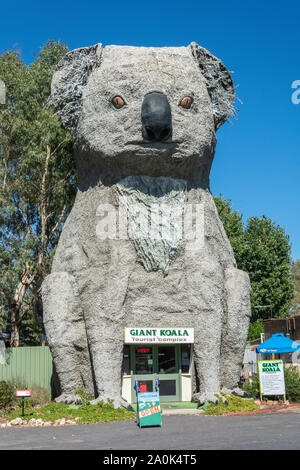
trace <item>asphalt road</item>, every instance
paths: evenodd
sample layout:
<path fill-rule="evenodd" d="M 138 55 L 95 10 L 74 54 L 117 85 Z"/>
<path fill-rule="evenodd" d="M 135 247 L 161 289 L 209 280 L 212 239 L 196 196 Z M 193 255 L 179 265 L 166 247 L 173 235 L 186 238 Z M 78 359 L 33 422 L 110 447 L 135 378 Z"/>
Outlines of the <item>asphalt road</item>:
<path fill-rule="evenodd" d="M 142 449 L 149 450 L 183 450 L 228 449 L 234 450 L 259 449 L 265 450 L 286 449 L 300 449 L 300 412 L 285 412 L 283 413 L 275 413 L 252 415 L 220 417 L 214 416 L 169 416 L 163 417 L 163 426 L 159 428 L 145 428 L 139 429 L 134 420 L 118 422 L 88 425 L 79 425 L 59 427 L 17 428 L 0 429 L 0 450 L 9 449 L 52 449 L 79 450 L 83 449 L 128 450 Z"/>

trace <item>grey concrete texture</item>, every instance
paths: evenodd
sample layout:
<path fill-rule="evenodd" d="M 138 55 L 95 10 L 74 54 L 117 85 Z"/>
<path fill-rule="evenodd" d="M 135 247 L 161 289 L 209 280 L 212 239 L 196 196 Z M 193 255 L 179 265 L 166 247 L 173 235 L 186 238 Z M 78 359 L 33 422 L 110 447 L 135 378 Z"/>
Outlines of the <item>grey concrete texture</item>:
<path fill-rule="evenodd" d="M 139 428 L 134 420 L 99 424 L 53 427 L 37 427 L 29 428 L 13 427 L 0 430 L 0 450 L 34 449 L 65 450 L 106 450 L 105 455 L 110 455 L 110 451 L 115 450 L 133 451 L 131 455 L 135 455 L 136 450 L 149 450 L 151 455 L 157 450 L 173 450 L 175 455 L 180 450 L 214 450 L 218 449 L 231 450 L 300 450 L 300 440 L 299 414 L 285 412 L 254 415 L 238 416 L 166 416 L 162 418 L 162 427 Z"/>
<path fill-rule="evenodd" d="M 72 51 L 63 58 L 54 72 L 51 99 L 64 124 L 73 133 L 74 155 L 78 172 L 79 188 L 73 208 L 65 224 L 56 252 L 51 273 L 45 280 L 42 288 L 45 328 L 63 392 L 56 400 L 65 402 L 80 401 L 75 392 L 82 388 L 96 397 L 93 403 L 111 398 L 117 406 L 127 405 L 121 394 L 121 374 L 124 326 L 150 326 L 195 327 L 194 359 L 197 378 L 197 397 L 200 403 L 217 400 L 215 396 L 224 387 L 231 390 L 238 385 L 250 317 L 250 282 L 247 274 L 237 269 L 233 252 L 217 212 L 209 187 L 209 175 L 216 144 L 216 130 L 230 116 L 235 94 L 231 75 L 220 60 L 193 42 L 189 47 L 169 48 L 155 48 L 97 45 Z M 144 96 L 152 92 L 163 93 L 167 96 L 172 116 L 172 137 L 166 141 L 149 142 L 142 138 L 141 108 Z M 172 212 L 175 207 L 184 214 L 190 206 L 203 208 L 202 240 L 185 237 L 165 238 L 163 229 L 169 220 L 176 228 Z M 103 218 L 103 207 L 119 210 L 121 206 L 126 207 L 128 220 L 128 238 L 109 237 L 101 240 L 97 234 L 97 225 Z M 159 204 L 163 207 L 159 231 L 161 237 L 153 241 L 146 233 L 141 237 L 135 236 L 137 225 L 132 206 L 138 206 L 143 214 Z M 114 96 L 121 96 L 126 104 L 118 110 L 111 104 Z M 180 101 L 188 95 L 193 101 L 190 109 L 181 108 Z"/>
<path fill-rule="evenodd" d="M 5 104 L 6 100 L 6 87 L 4 82 L 0 79 L 0 104 Z"/>

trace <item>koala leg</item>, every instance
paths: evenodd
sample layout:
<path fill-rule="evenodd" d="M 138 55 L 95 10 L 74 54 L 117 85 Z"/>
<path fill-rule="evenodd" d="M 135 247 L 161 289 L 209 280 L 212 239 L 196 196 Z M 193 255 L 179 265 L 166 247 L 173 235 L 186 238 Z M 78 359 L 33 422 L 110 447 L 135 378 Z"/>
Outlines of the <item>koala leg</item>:
<path fill-rule="evenodd" d="M 54 361 L 59 379 L 62 393 L 55 401 L 70 403 L 72 402 L 81 403 L 81 399 L 76 393 L 79 389 L 84 389 L 88 396 L 94 396 L 94 391 L 93 380 L 84 320 L 74 279 L 71 275 L 66 272 L 54 272 L 45 278 L 42 287 L 42 293 L 44 313 L 44 324 L 47 338 Z"/>
<path fill-rule="evenodd" d="M 95 328 L 93 334 L 89 334 L 89 339 L 91 346 L 91 351 L 93 359 L 93 365 L 97 388 L 97 398 L 89 403 L 96 404 L 102 401 L 106 402 L 112 400 L 115 408 L 124 407 L 131 409 L 130 405 L 121 397 L 121 369 L 123 353 L 123 338 L 124 332 L 123 327 L 119 328 L 118 324 L 105 320 L 101 319 L 101 328 Z"/>
<path fill-rule="evenodd" d="M 122 321 L 122 304 L 118 302 L 117 308 L 115 302 L 122 289 L 117 290 L 118 286 L 116 282 L 115 296 L 109 300 L 103 291 L 100 294 L 101 299 L 97 300 L 97 293 L 95 298 L 90 297 L 89 304 L 85 303 L 85 316 L 87 327 L 87 332 L 97 392 L 95 400 L 89 402 L 93 405 L 103 401 L 113 400 L 114 408 L 125 407 L 131 409 L 130 405 L 121 397 L 121 372 L 123 356 L 124 336 L 124 325 Z M 95 311 L 99 313 L 95 319 Z"/>
<path fill-rule="evenodd" d="M 219 400 L 226 401 L 220 394 L 220 356 L 221 338 L 224 314 L 224 276 L 223 271 L 219 264 L 210 258 L 203 259 L 200 255 L 197 259 L 197 265 L 191 264 L 193 271 L 188 273 L 187 279 L 190 287 L 189 292 L 194 312 L 197 313 L 197 323 L 195 325 L 194 359 L 199 385 L 199 393 L 194 394 L 194 399 L 198 399 L 199 406 L 209 402 L 217 403 Z"/>
<path fill-rule="evenodd" d="M 136 254 L 134 246 L 126 241 L 115 241 L 106 248 L 110 258 L 110 264 L 90 269 L 85 275 L 85 286 L 82 290 L 81 297 L 87 330 L 87 334 L 97 392 L 96 399 L 89 403 L 95 404 L 101 401 L 113 400 L 115 409 L 122 406 L 130 409 L 130 405 L 121 397 L 121 373 L 123 357 L 124 335 L 124 328 L 126 321 L 126 313 L 123 307 L 128 290 L 129 277 L 135 265 Z M 104 251 L 105 246 L 102 245 Z"/>
<path fill-rule="evenodd" d="M 225 392 L 232 391 L 236 394 L 239 394 L 238 384 L 240 376 L 246 344 L 251 313 L 250 296 L 250 283 L 248 274 L 235 268 L 228 268 L 225 274 L 225 286 L 227 294 L 227 315 L 225 319 L 224 332 L 223 332 L 221 352 L 222 361 L 221 366 L 221 383 Z"/>

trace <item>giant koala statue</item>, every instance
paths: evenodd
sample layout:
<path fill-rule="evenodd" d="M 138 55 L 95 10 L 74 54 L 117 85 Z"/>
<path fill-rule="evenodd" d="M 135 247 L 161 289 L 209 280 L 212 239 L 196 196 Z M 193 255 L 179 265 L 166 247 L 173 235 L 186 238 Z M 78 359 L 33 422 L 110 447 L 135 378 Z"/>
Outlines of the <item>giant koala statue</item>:
<path fill-rule="evenodd" d="M 209 176 L 216 145 L 216 131 L 229 117 L 235 97 L 234 86 L 229 72 L 222 62 L 195 42 L 186 47 L 169 47 L 155 48 L 95 45 L 70 51 L 58 64 L 53 75 L 51 100 L 64 124 L 72 133 L 78 177 L 78 191 L 74 205 L 62 231 L 50 275 L 44 281 L 42 288 L 45 328 L 61 386 L 61 394 L 55 401 L 81 402 L 75 391 L 84 388 L 87 394 L 96 398 L 91 403 L 112 398 L 116 407 L 129 405 L 121 396 L 121 377 L 124 326 L 189 326 L 195 328 L 194 358 L 199 404 L 218 401 L 216 395 L 223 389 L 232 391 L 238 384 L 250 317 L 250 285 L 248 275 L 237 268 L 233 252 L 217 212 L 209 187 Z M 152 238 L 147 231 L 141 236 L 136 235 L 138 227 L 133 207 L 142 210 L 157 207 L 157 203 L 162 203 L 161 227 L 170 225 L 176 235 L 169 237 L 158 229 Z M 128 221 L 127 236 L 99 236 L 97 229 L 111 208 L 118 210 L 125 207 Z M 172 211 L 186 212 L 193 206 L 202 208 L 199 228 L 202 239 L 176 233 L 177 220 Z M 119 219 L 111 217 L 111 223 L 121 224 Z"/>

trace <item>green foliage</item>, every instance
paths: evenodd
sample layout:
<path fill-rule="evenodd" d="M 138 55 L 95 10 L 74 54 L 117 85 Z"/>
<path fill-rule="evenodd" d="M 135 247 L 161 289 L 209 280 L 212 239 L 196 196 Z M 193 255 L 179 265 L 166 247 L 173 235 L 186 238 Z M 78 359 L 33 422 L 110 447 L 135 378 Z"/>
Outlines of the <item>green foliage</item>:
<path fill-rule="evenodd" d="M 7 384 L 12 391 L 12 400 L 10 404 L 11 406 L 15 406 L 22 407 L 22 400 L 15 395 L 16 390 L 31 389 L 31 397 L 25 399 L 25 407 L 30 408 L 37 405 L 45 405 L 51 401 L 51 395 L 49 391 L 45 388 L 41 386 L 37 385 L 32 385 L 34 386 L 29 387 L 27 382 L 23 379 L 17 378 L 16 379 L 8 381 L 7 380 Z"/>
<path fill-rule="evenodd" d="M 124 408 L 114 409 L 112 399 L 107 403 L 101 402 L 96 405 L 87 405 L 92 397 L 88 397 L 82 389 L 77 392 L 83 400 L 83 404 L 79 406 L 50 402 L 50 395 L 47 389 L 39 386 L 31 386 L 31 397 L 25 399 L 25 415 L 24 419 L 28 421 L 32 418 L 39 419 L 40 417 L 44 421 L 51 421 L 53 424 L 55 420 L 63 418 L 69 419 L 80 418 L 80 423 L 92 423 L 113 421 L 131 419 L 135 417 L 134 413 Z M 21 379 L 17 379 L 12 382 L 0 382 L 0 417 L 11 420 L 21 415 L 22 400 L 14 395 L 17 389 L 27 389 L 28 385 Z M 1 400 L 6 402 L 4 407 Z"/>
<path fill-rule="evenodd" d="M 225 199 L 221 196 L 213 198 L 216 205 L 220 219 L 222 222 L 234 252 L 237 263 L 242 259 L 243 253 L 245 248 L 244 229 L 242 217 L 237 211 L 232 209 L 231 201 L 229 199 Z"/>
<path fill-rule="evenodd" d="M 250 324 L 248 332 L 248 341 L 252 341 L 258 339 L 260 339 L 260 334 L 263 333 L 264 333 L 264 328 L 263 321 L 261 320 L 257 320 Z"/>
<path fill-rule="evenodd" d="M 285 384 L 286 390 L 286 398 L 291 402 L 300 402 L 300 376 L 299 369 L 294 366 L 285 366 L 284 369 Z M 250 393 L 253 398 L 260 398 L 259 385 L 259 379 L 257 375 L 254 375 L 251 379 L 247 379 L 243 387 L 246 392 Z M 282 399 L 282 397 L 273 397 L 275 396 L 265 397 L 263 398 L 278 399 Z"/>
<path fill-rule="evenodd" d="M 0 78 L 6 83 L 7 97 L 7 104 L 0 106 L 0 224 L 2 229 L 0 236 L 0 329 L 5 328 L 12 330 L 15 337 L 13 346 L 19 345 L 19 332 L 23 337 L 23 345 L 39 344 L 42 331 L 41 324 L 37 324 L 36 319 L 38 312 L 35 306 L 40 304 L 40 287 L 43 279 L 49 272 L 56 245 L 64 222 L 73 203 L 76 190 L 76 181 L 70 134 L 60 125 L 59 120 L 53 109 L 48 106 L 48 100 L 50 93 L 50 85 L 54 67 L 67 51 L 67 47 L 59 42 L 49 41 L 42 49 L 31 65 L 27 66 L 18 54 L 10 51 L 0 55 Z"/>
<path fill-rule="evenodd" d="M 256 399 L 260 398 L 259 379 L 258 375 L 253 375 L 252 377 L 247 379 L 243 385 L 243 390 L 250 394 L 254 399 Z"/>
<path fill-rule="evenodd" d="M 0 409 L 5 409 L 9 407 L 13 404 L 14 400 L 14 390 L 12 386 L 8 383 L 4 381 L 0 381 Z"/>
<path fill-rule="evenodd" d="M 260 305 L 272 305 L 273 312 L 275 317 L 281 317 L 288 316 L 294 288 L 291 272 L 291 264 L 289 236 L 285 234 L 284 229 L 269 219 L 263 216 L 262 218 L 253 217 L 248 220 L 247 225 L 244 232 L 245 236 L 246 247 L 242 258 L 239 263 L 239 267 L 247 272 L 250 277 L 252 288 L 251 299 L 253 320 L 270 317 L 270 308 L 256 309 L 254 307 Z"/>
<path fill-rule="evenodd" d="M 58 419 L 64 418 L 69 419 L 73 419 L 80 416 L 80 423 L 93 423 L 114 421 L 132 419 L 136 416 L 134 413 L 124 408 L 114 409 L 113 404 L 100 402 L 96 405 L 88 405 L 72 406 L 62 403 L 52 403 L 40 408 L 25 408 L 25 415 L 24 419 L 28 421 L 33 418 L 37 419 L 41 418 L 44 422 L 49 421 L 53 423 Z M 0 416 L 10 420 L 20 416 L 20 410 L 18 409 L 8 412 L 3 412 Z"/>
<path fill-rule="evenodd" d="M 245 399 L 232 395 L 228 395 L 222 394 L 228 402 L 228 404 L 224 404 L 220 400 L 218 404 L 210 404 L 205 411 L 205 414 L 210 415 L 221 415 L 227 413 L 234 412 L 255 411 L 259 409 L 259 406 L 252 401 L 254 400 Z"/>
<path fill-rule="evenodd" d="M 91 397 L 87 396 L 86 392 L 82 389 L 81 389 L 76 392 L 76 395 L 80 396 L 82 400 L 82 404 L 85 405 L 87 405 L 89 401 L 93 400 L 94 398 L 95 397 Z"/>
<path fill-rule="evenodd" d="M 254 308 L 258 306 L 272 305 L 273 317 L 281 317 L 288 316 L 294 291 L 294 283 L 291 271 L 291 248 L 289 238 L 285 233 L 283 228 L 264 216 L 260 217 L 250 217 L 244 227 L 242 217 L 237 211 L 233 211 L 229 200 L 218 197 L 215 201 L 219 215 L 231 244 L 234 252 L 238 268 L 248 272 L 252 288 L 251 296 L 252 314 L 252 322 L 270 317 L 271 311 L 270 307 Z"/>
<path fill-rule="evenodd" d="M 291 367 L 285 367 L 284 372 L 286 388 L 286 393 L 287 399 L 291 402 L 300 402 L 300 375 L 299 370 L 298 368 L 294 366 L 289 366 Z"/>

